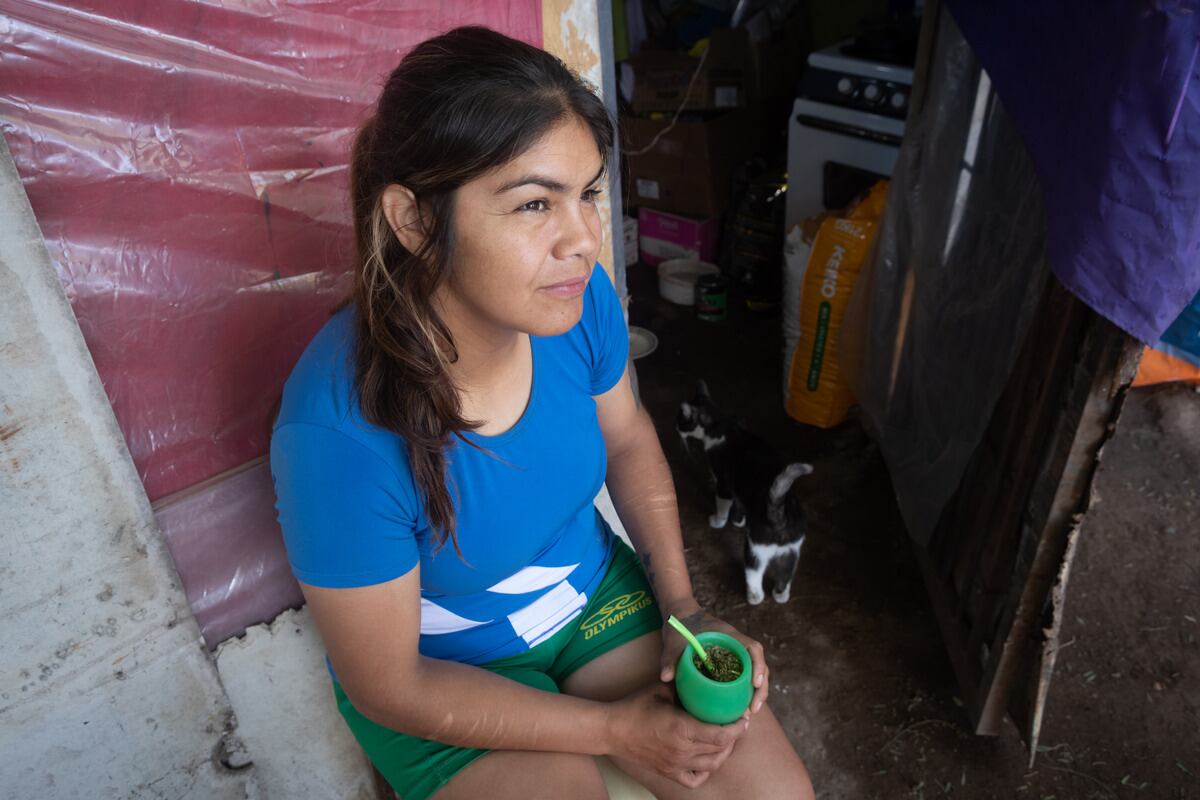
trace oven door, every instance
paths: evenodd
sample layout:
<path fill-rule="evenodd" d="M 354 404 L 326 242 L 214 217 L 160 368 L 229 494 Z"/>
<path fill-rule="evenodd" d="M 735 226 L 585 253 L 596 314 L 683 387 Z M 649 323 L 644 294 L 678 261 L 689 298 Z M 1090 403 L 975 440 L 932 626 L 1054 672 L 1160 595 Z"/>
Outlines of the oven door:
<path fill-rule="evenodd" d="M 829 209 L 841 208 L 880 178 L 890 177 L 894 167 L 904 130 L 904 121 L 865 112 L 798 98 L 794 104 L 788 135 L 788 188 L 786 206 L 786 230 L 803 219 Z"/>

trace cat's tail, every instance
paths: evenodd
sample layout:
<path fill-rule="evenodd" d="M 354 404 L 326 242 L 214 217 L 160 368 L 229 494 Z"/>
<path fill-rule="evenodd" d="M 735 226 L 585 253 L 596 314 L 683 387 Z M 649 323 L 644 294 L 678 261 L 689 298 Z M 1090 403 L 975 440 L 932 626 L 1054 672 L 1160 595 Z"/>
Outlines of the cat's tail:
<path fill-rule="evenodd" d="M 803 463 L 794 463 L 787 466 L 775 479 L 770 490 L 770 500 L 773 505 L 778 504 L 791 488 L 797 478 L 810 474 L 814 471 L 811 464 Z"/>

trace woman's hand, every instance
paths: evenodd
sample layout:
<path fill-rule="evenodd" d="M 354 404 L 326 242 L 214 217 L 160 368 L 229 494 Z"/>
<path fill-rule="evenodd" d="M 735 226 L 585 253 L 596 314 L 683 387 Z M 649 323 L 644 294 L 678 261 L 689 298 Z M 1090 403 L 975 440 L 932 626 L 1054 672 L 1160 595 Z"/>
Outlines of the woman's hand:
<path fill-rule="evenodd" d="M 740 720 L 728 725 L 714 725 L 700 722 L 674 705 L 674 694 L 670 687 L 662 684 L 652 685 L 611 704 L 610 727 L 611 755 L 630 760 L 690 788 L 701 786 L 732 752 L 735 743 L 748 727 L 748 721 Z"/>
<path fill-rule="evenodd" d="M 769 692 L 769 670 L 762 645 L 757 641 L 744 635 L 729 625 L 707 613 L 697 605 L 693 604 L 688 608 L 673 611 L 674 615 L 695 635 L 705 631 L 719 631 L 734 637 L 745 646 L 752 660 L 752 683 L 755 689 L 745 719 L 761 710 Z M 669 624 L 663 624 L 663 646 L 660 677 L 665 684 L 674 680 L 676 666 L 680 656 L 687 644 L 681 635 Z"/>

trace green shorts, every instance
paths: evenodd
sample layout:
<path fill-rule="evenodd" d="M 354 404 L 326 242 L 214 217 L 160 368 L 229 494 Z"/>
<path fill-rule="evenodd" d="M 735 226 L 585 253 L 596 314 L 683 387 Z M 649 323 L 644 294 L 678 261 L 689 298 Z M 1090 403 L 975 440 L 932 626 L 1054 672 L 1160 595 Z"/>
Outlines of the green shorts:
<path fill-rule="evenodd" d="M 535 688 L 557 693 L 559 684 L 580 667 L 604 653 L 646 633 L 661 630 L 662 620 L 649 584 L 632 549 L 617 538 L 604 577 L 580 616 L 545 642 L 523 653 L 483 664 L 479 667 Z M 403 800 L 424 800 L 435 793 L 468 764 L 486 754 L 488 750 L 456 747 L 399 733 L 369 720 L 355 709 L 336 680 L 333 685 L 338 708 L 368 758 Z"/>

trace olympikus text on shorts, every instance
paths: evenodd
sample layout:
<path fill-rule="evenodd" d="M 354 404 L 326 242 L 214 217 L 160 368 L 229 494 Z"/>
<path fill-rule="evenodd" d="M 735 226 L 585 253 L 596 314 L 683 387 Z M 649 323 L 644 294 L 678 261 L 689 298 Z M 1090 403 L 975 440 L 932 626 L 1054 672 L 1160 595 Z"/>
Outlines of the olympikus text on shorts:
<path fill-rule="evenodd" d="M 610 601 L 587 618 L 580 626 L 580 630 L 584 631 L 584 639 L 587 640 L 620 622 L 631 615 L 648 607 L 652 603 L 652 599 L 644 590 L 619 596 Z"/>

